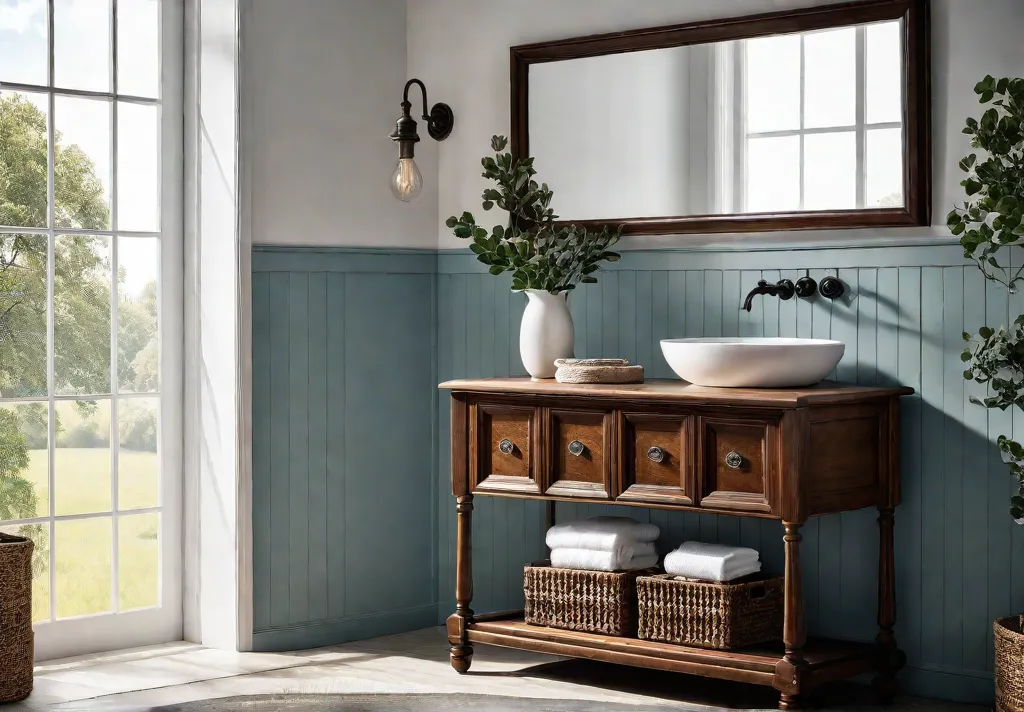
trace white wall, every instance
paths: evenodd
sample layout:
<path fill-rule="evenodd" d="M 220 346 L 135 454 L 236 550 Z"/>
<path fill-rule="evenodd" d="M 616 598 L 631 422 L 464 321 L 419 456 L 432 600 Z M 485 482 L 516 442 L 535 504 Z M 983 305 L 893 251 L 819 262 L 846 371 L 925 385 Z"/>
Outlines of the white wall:
<path fill-rule="evenodd" d="M 423 193 L 411 204 L 398 203 L 386 185 L 397 161 L 397 149 L 388 137 L 400 112 L 401 93 L 406 78 L 406 0 L 250 0 L 251 14 L 244 46 L 247 86 L 251 87 L 249 133 L 241 139 L 251 168 L 252 234 L 255 244 L 433 247 L 436 241 L 436 180 L 429 170 Z M 427 137 L 421 121 L 417 158 L 434 167 L 437 144 Z M 442 99 L 427 83 L 430 101 Z M 418 116 L 422 108 L 417 94 L 413 109 Z"/>
<path fill-rule="evenodd" d="M 408 5 L 408 68 L 427 82 L 432 91 L 452 105 L 457 119 L 454 134 L 440 147 L 437 170 L 438 212 L 435 231 L 440 248 L 466 247 L 442 224 L 447 216 L 466 210 L 479 211 L 479 195 L 486 182 L 480 177 L 479 160 L 487 151 L 491 134 L 509 132 L 509 46 L 588 34 L 825 4 L 820 0 L 654 0 L 416 0 Z M 972 88 L 984 74 L 1019 76 L 1024 66 L 1024 42 L 1020 41 L 1024 18 L 1024 2 L 1014 0 L 933 0 L 933 128 L 934 204 L 932 228 L 816 233 L 775 233 L 765 236 L 669 236 L 658 238 L 628 238 L 629 247 L 665 245 L 678 246 L 736 241 L 749 241 L 855 240 L 863 244 L 877 239 L 947 237 L 943 218 L 956 199 L 962 199 L 957 161 L 969 151 L 967 139 L 959 132 L 966 116 L 979 113 Z M 432 175 L 424 164 L 424 176 L 429 186 Z M 552 184 L 557 212 L 558 185 Z"/>

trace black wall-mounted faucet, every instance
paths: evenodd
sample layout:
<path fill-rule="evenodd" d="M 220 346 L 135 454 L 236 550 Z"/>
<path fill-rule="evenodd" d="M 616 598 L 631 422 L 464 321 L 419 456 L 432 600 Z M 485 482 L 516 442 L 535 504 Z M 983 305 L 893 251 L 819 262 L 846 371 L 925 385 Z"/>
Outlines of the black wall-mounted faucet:
<path fill-rule="evenodd" d="M 845 287 L 841 280 L 833 276 L 828 276 L 822 279 L 820 285 L 809 275 L 799 279 L 795 285 L 790 279 L 781 279 L 773 285 L 765 280 L 759 280 L 758 284 L 746 297 L 741 308 L 748 312 L 752 310 L 753 298 L 758 295 L 777 296 L 784 301 L 792 298 L 794 294 L 802 298 L 809 298 L 814 296 L 816 292 L 827 299 L 834 300 L 842 296 L 845 292 Z"/>
<path fill-rule="evenodd" d="M 748 312 L 752 311 L 752 305 L 753 297 L 758 295 L 777 296 L 784 301 L 792 298 L 797 291 L 792 281 L 788 279 L 782 279 L 773 285 L 764 280 L 759 280 L 758 284 L 745 298 L 742 308 Z"/>

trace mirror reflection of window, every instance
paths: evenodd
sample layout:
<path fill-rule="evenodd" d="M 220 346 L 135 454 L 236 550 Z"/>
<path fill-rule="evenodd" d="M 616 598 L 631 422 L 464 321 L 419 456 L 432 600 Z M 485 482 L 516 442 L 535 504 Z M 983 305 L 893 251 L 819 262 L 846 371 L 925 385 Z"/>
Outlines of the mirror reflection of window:
<path fill-rule="evenodd" d="M 742 132 L 734 162 L 734 205 L 722 205 L 726 212 L 768 212 L 903 207 L 903 111 L 900 20 L 877 24 L 747 40 L 735 44 L 740 55 L 735 108 L 736 125 Z"/>

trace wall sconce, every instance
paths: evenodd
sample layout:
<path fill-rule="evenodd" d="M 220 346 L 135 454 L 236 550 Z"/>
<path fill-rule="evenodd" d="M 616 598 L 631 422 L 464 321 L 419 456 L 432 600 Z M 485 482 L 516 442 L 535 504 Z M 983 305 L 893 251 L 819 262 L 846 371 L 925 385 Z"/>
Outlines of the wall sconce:
<path fill-rule="evenodd" d="M 444 103 L 436 103 L 430 109 L 430 114 L 426 113 L 428 105 L 425 86 L 419 79 L 413 78 L 406 83 L 403 94 L 402 115 L 396 123 L 396 128 L 390 135 L 391 140 L 397 142 L 399 147 L 399 161 L 390 181 L 390 188 L 395 198 L 405 202 L 411 201 L 418 196 L 422 189 L 422 176 L 414 160 L 414 144 L 420 140 L 417 131 L 417 122 L 410 114 L 411 104 L 408 96 L 411 85 L 416 84 L 421 88 L 423 100 L 423 112 L 422 119 L 427 122 L 428 134 L 437 141 L 442 141 L 449 136 L 453 128 L 454 116 L 450 106 Z"/>

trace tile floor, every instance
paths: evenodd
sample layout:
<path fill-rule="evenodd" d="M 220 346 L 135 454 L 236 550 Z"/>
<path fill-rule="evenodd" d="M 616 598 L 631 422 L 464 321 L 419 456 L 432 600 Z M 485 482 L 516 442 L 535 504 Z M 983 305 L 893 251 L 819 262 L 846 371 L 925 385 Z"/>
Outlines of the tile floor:
<path fill-rule="evenodd" d="M 571 661 L 527 652 L 478 646 L 470 675 L 460 676 L 449 668 L 444 630 L 436 628 L 327 648 L 289 653 L 228 653 L 182 643 L 51 662 L 38 666 L 34 694 L 25 702 L 3 710 L 48 710 L 115 711 L 144 710 L 152 706 L 236 695 L 283 693 L 471 693 L 554 699 L 582 699 L 626 703 L 679 703 L 680 710 L 773 709 L 776 699 L 770 690 L 585 661 Z M 864 701 L 859 687 L 840 687 L 827 691 L 821 702 L 836 710 L 864 712 L 878 708 Z M 888 711 L 980 712 L 982 708 L 906 698 Z"/>

